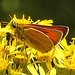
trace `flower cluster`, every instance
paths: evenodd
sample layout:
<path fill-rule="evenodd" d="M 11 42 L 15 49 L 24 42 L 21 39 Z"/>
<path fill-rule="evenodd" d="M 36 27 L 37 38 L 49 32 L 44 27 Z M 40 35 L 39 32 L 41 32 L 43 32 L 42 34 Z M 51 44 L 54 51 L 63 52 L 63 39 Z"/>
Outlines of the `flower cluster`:
<path fill-rule="evenodd" d="M 21 39 L 19 39 L 15 33 L 15 28 L 12 28 L 11 26 L 12 22 L 18 24 L 22 26 L 22 25 L 31 24 L 49 25 L 52 26 L 53 20 L 41 20 L 43 21 L 38 20 L 35 22 L 32 20 L 30 16 L 29 16 L 27 20 L 26 18 L 25 20 L 24 15 L 23 15 L 22 19 L 17 19 L 15 14 L 14 17 L 6 26 L 7 27 L 2 27 L 2 25 L 0 25 L 0 74 L 3 75 L 7 74 L 10 75 L 31 75 L 29 74 L 36 75 L 56 75 L 56 69 L 55 69 L 56 67 L 60 68 L 75 69 L 75 38 L 72 38 L 73 42 L 71 42 L 71 45 L 67 45 L 66 39 L 65 38 L 60 42 L 60 46 L 59 44 L 54 47 L 51 51 L 47 53 L 43 53 L 39 51 L 34 49 L 35 48 L 30 47 L 26 41 L 27 40 Z M 24 34 L 23 35 L 24 37 Z"/>

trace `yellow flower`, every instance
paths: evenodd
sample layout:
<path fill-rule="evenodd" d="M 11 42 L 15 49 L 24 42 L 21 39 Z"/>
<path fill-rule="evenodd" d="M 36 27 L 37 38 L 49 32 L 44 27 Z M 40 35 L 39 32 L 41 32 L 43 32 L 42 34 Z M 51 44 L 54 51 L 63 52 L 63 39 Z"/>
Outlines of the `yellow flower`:
<path fill-rule="evenodd" d="M 11 39 L 9 43 L 9 45 L 7 45 L 7 42 L 8 42 L 6 39 L 6 37 L 3 38 L 0 44 L 0 51 L 2 51 L 4 53 L 8 55 L 12 55 L 13 54 L 19 53 L 20 51 L 17 51 L 18 48 L 24 45 L 18 45 L 18 46 L 16 46 L 16 40 L 15 40 L 12 42 L 12 45 L 11 45 Z M 15 50 L 16 50 L 16 51 Z"/>
<path fill-rule="evenodd" d="M 43 20 L 41 21 L 37 24 L 44 25 L 48 25 L 52 26 L 53 20 Z"/>
<path fill-rule="evenodd" d="M 5 56 L 7 55 L 2 53 L 4 52 L 0 53 L 0 71 L 2 71 L 6 69 L 9 63 L 8 62 L 8 56 Z"/>
<path fill-rule="evenodd" d="M 36 58 L 37 60 L 41 60 L 42 62 L 51 61 L 55 52 L 55 48 L 52 49 L 52 50 L 47 53 L 42 53 L 39 51 L 37 51 Z"/>
<path fill-rule="evenodd" d="M 64 50 L 63 50 L 58 46 L 56 46 L 56 48 L 55 55 L 54 55 L 58 60 L 58 64 L 55 58 L 54 59 L 54 61 L 55 65 L 61 68 L 75 69 L 75 47 L 74 40 L 73 38 L 73 42 L 69 42 L 71 43 L 71 45 L 67 45 L 66 39 L 64 39 L 64 41 L 63 39 L 61 43 L 64 48 Z"/>
<path fill-rule="evenodd" d="M 30 23 L 36 24 L 37 23 L 41 25 L 51 25 L 52 27 L 53 20 L 41 20 L 43 21 L 38 20 L 35 22 L 34 22 L 29 15 L 28 19 L 26 19 L 25 20 L 24 15 L 23 15 L 22 19 L 17 19 L 15 14 L 14 17 L 13 19 L 14 19 L 16 23 L 21 24 L 32 24 Z"/>
<path fill-rule="evenodd" d="M 17 70 L 16 65 L 15 63 L 12 67 L 12 64 L 9 64 L 8 70 L 8 74 L 11 75 L 21 75 L 19 74 L 23 75 L 27 75 L 21 72 L 24 70 L 19 66 Z"/>
<path fill-rule="evenodd" d="M 64 59 L 65 59 L 64 57 L 64 53 L 62 49 L 61 50 L 60 46 L 57 45 L 56 48 L 53 60 L 55 65 L 61 68 L 65 68 L 65 66 L 61 63 L 64 63 Z M 58 63 L 56 62 L 58 61 Z M 57 58 L 57 61 L 56 60 Z"/>
<path fill-rule="evenodd" d="M 8 54 L 9 52 L 10 51 L 6 49 L 7 43 L 6 37 L 4 37 L 0 43 L 0 51 L 4 53 L 4 54 Z"/>

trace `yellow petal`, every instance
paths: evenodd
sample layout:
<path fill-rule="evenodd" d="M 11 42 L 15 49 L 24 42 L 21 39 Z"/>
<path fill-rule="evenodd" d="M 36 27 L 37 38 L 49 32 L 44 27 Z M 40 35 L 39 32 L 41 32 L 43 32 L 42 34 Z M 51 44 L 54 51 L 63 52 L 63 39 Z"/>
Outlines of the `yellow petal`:
<path fill-rule="evenodd" d="M 17 74 L 22 75 L 26 75 L 28 74 L 20 73 L 20 72 Z"/>
<path fill-rule="evenodd" d="M 49 75 L 56 75 L 56 69 L 54 68 L 52 68 Z"/>
<path fill-rule="evenodd" d="M 7 55 L 14 55 L 12 54 L 22 53 L 19 51 L 15 51 L 9 54 Z"/>
<path fill-rule="evenodd" d="M 56 66 L 60 68 L 65 68 L 67 67 L 63 65 L 61 60 L 60 62 L 59 60 L 59 63 L 57 63 L 55 58 L 54 57 L 53 61 Z"/>
<path fill-rule="evenodd" d="M 50 62 L 48 62 L 50 61 L 46 62 L 46 65 L 49 71 L 50 72 L 52 68 L 52 66 Z"/>
<path fill-rule="evenodd" d="M 52 26 L 53 20 L 43 20 L 38 23 L 39 24 L 44 25 L 48 25 Z"/>
<path fill-rule="evenodd" d="M 40 75 L 45 75 L 44 69 L 39 65 L 39 69 Z"/>
<path fill-rule="evenodd" d="M 62 46 L 66 49 L 69 50 L 69 45 L 68 47 L 66 39 L 63 39 L 61 42 Z"/>
<path fill-rule="evenodd" d="M 2 43 L 2 45 L 3 47 L 7 45 L 7 41 L 6 38 L 7 37 L 3 38 Z"/>
<path fill-rule="evenodd" d="M 10 54 L 11 53 L 14 51 L 15 51 L 16 48 L 13 46 L 11 46 L 9 50 L 10 50 Z"/>
<path fill-rule="evenodd" d="M 39 75 L 36 70 L 33 66 L 34 65 L 29 64 L 31 65 L 28 65 L 27 67 L 31 73 L 33 75 Z"/>

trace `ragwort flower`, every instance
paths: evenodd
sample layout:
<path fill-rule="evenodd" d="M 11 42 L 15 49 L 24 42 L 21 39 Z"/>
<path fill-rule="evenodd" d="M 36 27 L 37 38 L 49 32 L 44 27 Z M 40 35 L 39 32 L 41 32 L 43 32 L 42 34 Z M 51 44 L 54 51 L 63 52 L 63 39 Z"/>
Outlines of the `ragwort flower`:
<path fill-rule="evenodd" d="M 8 61 L 8 56 L 5 56 L 7 55 L 2 53 L 4 52 L 0 53 L 0 71 L 5 71 L 3 70 L 7 69 L 7 67 L 9 63 L 8 64 L 9 59 Z"/>
<path fill-rule="evenodd" d="M 71 45 L 67 45 L 66 39 L 64 39 L 61 41 L 61 45 L 65 48 L 64 49 L 63 51 L 59 46 L 56 47 L 55 56 L 56 57 L 55 59 L 54 57 L 54 61 L 55 65 L 61 68 L 75 69 L 75 48 L 74 39 L 71 39 L 74 41 L 69 43 L 71 43 Z M 56 59 L 56 58 L 57 58 L 57 61 Z M 58 60 L 58 64 L 57 62 Z"/>

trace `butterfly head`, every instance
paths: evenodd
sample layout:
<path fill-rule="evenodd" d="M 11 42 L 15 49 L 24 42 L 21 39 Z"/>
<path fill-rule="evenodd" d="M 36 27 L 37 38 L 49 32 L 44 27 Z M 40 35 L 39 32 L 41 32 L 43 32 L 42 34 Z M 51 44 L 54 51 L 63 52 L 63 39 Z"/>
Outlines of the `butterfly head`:
<path fill-rule="evenodd" d="M 13 28 L 17 28 L 18 25 L 17 24 L 13 18 L 13 22 L 12 20 L 11 25 Z"/>

